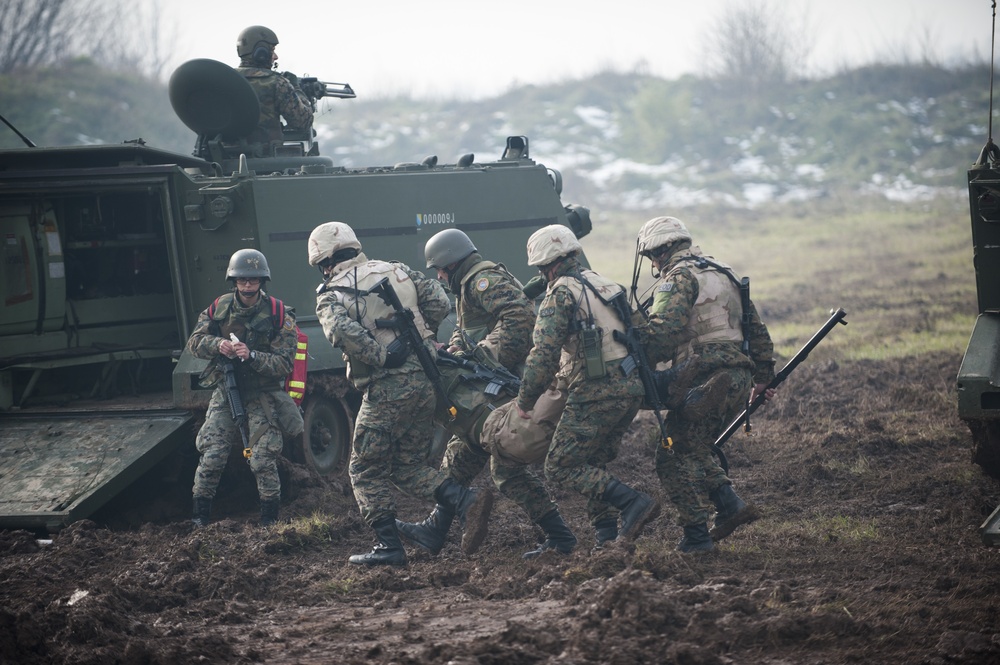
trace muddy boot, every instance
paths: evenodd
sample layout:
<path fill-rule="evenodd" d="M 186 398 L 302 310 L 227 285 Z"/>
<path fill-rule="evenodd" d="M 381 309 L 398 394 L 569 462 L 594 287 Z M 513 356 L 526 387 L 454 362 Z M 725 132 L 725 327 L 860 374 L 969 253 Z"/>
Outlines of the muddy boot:
<path fill-rule="evenodd" d="M 280 503 L 280 498 L 269 499 L 261 500 L 260 511 L 260 524 L 263 528 L 277 523 Z"/>
<path fill-rule="evenodd" d="M 373 566 L 382 565 L 403 566 L 407 564 L 407 558 L 396 527 L 396 521 L 394 517 L 385 517 L 371 525 L 379 542 L 370 553 L 349 556 L 349 562 L 353 564 Z"/>
<path fill-rule="evenodd" d="M 717 509 L 714 525 L 710 532 L 713 541 L 718 542 L 732 533 L 740 526 L 751 522 L 759 518 L 759 513 L 755 507 L 746 503 L 736 494 L 731 485 L 727 483 L 708 494 Z"/>
<path fill-rule="evenodd" d="M 463 532 L 461 547 L 464 553 L 471 554 L 477 551 L 484 541 L 487 534 L 489 517 L 493 506 L 494 498 L 492 492 L 487 489 L 471 489 L 460 485 L 455 481 L 449 478 L 435 491 L 435 496 L 442 505 L 449 508 L 458 516 Z"/>
<path fill-rule="evenodd" d="M 537 524 L 542 528 L 547 539 L 534 550 L 524 553 L 521 558 L 528 559 L 534 558 L 549 550 L 553 550 L 561 554 L 571 554 L 577 543 L 577 539 L 565 523 L 557 509 L 553 510 L 538 520 Z"/>
<path fill-rule="evenodd" d="M 661 508 L 660 502 L 647 494 L 634 490 L 614 478 L 608 485 L 602 496 L 603 501 L 610 504 L 619 510 L 622 524 L 617 540 L 624 541 L 634 540 L 645 525 L 654 519 L 659 515 Z"/>
<path fill-rule="evenodd" d="M 684 531 L 684 536 L 679 543 L 677 549 L 682 552 L 687 553 L 700 553 L 709 552 L 714 549 L 714 544 L 708 530 L 707 523 L 701 523 L 682 527 Z"/>
<path fill-rule="evenodd" d="M 437 504 L 431 514 L 424 521 L 417 523 L 409 523 L 396 520 L 396 525 L 399 533 L 403 538 L 435 555 L 439 554 L 445 544 L 447 535 L 455 515 L 454 511 L 443 505 Z"/>
<path fill-rule="evenodd" d="M 618 522 L 617 518 L 605 518 L 595 523 L 595 546 L 592 551 L 598 551 L 603 549 L 604 544 L 615 541 L 618 536 Z"/>
<path fill-rule="evenodd" d="M 208 498 L 194 496 L 193 499 L 193 513 L 192 522 L 195 527 L 204 527 L 209 525 L 212 499 Z"/>

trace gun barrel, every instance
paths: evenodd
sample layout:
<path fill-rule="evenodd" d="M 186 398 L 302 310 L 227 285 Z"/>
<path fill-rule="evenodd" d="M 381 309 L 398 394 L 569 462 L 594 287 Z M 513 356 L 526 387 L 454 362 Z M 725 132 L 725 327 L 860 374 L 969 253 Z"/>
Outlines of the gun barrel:
<path fill-rule="evenodd" d="M 776 375 L 767 386 L 767 390 L 778 387 L 836 325 L 847 325 L 845 309 L 840 308 L 831 312 L 831 316 L 827 321 Z M 736 431 L 766 400 L 765 394 L 759 394 L 747 407 L 726 429 L 717 439 L 713 445 L 719 449 Z"/>

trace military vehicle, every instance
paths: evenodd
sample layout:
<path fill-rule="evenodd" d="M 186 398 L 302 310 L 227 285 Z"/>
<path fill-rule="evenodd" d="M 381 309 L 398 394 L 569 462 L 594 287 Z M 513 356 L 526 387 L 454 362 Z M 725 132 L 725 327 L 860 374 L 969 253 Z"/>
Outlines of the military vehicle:
<path fill-rule="evenodd" d="M 991 477 L 1000 479 L 1000 149 L 990 139 L 977 160 L 968 171 L 968 182 L 978 306 L 979 313 L 957 377 L 959 416 L 969 425 L 973 440 L 973 460 Z M 989 544 L 1000 544 L 1000 506 L 981 526 L 982 539 Z"/>
<path fill-rule="evenodd" d="M 262 146 L 241 141 L 258 117 L 257 100 L 249 84 L 230 67 L 210 59 L 186 62 L 170 77 L 170 102 L 181 120 L 197 134 L 194 154 L 184 155 L 147 146 L 140 140 L 119 144 L 0 150 L 0 216 L 4 261 L 0 329 L 0 526 L 55 530 L 92 513 L 151 468 L 182 449 L 193 450 L 193 436 L 210 394 L 197 381 L 205 363 L 181 351 L 199 313 L 228 288 L 225 276 L 230 254 L 248 246 L 266 254 L 273 275 L 267 290 L 296 310 L 299 326 L 309 337 L 309 377 L 303 406 L 306 432 L 299 441 L 287 442 L 285 454 L 326 474 L 343 472 L 359 397 L 345 381 L 342 355 L 325 340 L 313 310 L 319 274 L 307 264 L 306 240 L 315 225 L 333 220 L 351 223 L 370 257 L 399 260 L 423 270 L 425 240 L 446 227 L 462 228 L 492 260 L 503 262 L 524 281 L 532 276 L 525 259 L 526 240 L 534 230 L 554 222 L 569 225 L 581 238 L 592 228 L 587 208 L 561 203 L 561 175 L 530 158 L 528 137 L 509 136 L 498 160 L 478 161 L 471 153 L 444 164 L 436 156 L 384 166 L 345 169 L 319 153 L 311 132 L 286 134 L 285 140 Z"/>

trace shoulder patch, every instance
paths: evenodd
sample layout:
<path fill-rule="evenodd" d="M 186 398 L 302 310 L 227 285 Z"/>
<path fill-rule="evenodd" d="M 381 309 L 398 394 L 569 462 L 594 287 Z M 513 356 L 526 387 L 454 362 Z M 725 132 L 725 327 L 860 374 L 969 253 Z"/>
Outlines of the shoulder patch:
<path fill-rule="evenodd" d="M 539 310 L 538 315 L 539 318 L 543 318 L 551 316 L 555 313 L 555 307 L 546 307 Z"/>
<path fill-rule="evenodd" d="M 476 282 L 475 287 L 478 292 L 482 292 L 486 290 L 490 285 L 490 280 L 486 277 L 480 277 Z"/>
<path fill-rule="evenodd" d="M 674 282 L 666 282 L 657 288 L 657 292 L 665 292 L 669 293 L 673 290 L 675 285 Z"/>

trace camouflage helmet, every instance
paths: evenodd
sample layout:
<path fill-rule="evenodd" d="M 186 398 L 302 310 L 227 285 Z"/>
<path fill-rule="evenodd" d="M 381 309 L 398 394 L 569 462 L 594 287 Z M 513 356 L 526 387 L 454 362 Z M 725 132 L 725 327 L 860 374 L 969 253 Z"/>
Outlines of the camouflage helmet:
<path fill-rule="evenodd" d="M 259 251 L 255 249 L 240 249 L 231 256 L 226 276 L 227 280 L 235 280 L 239 278 L 259 278 L 263 281 L 270 279 L 270 273 L 266 257 Z"/>
<path fill-rule="evenodd" d="M 333 221 L 319 225 L 311 232 L 308 242 L 308 259 L 310 265 L 316 266 L 325 260 L 331 258 L 336 252 L 346 249 L 354 249 L 360 252 L 362 247 L 353 229 L 346 223 Z"/>
<path fill-rule="evenodd" d="M 690 233 L 682 221 L 674 217 L 668 216 L 662 216 L 651 219 L 644 224 L 639 231 L 637 249 L 641 255 L 647 256 L 659 248 L 667 246 L 683 240 L 692 241 Z"/>
<path fill-rule="evenodd" d="M 563 225 L 555 224 L 541 228 L 530 236 L 527 244 L 528 266 L 539 266 L 546 265 L 573 252 L 582 250 L 582 246 L 572 230 Z"/>
<path fill-rule="evenodd" d="M 246 28 L 238 35 L 237 48 L 238 55 L 242 58 L 248 57 L 252 55 L 256 47 L 262 42 L 267 44 L 273 49 L 279 42 L 275 33 L 270 29 L 264 26 L 256 25 Z"/>
<path fill-rule="evenodd" d="M 468 235 L 459 229 L 453 228 L 441 231 L 430 238 L 425 245 L 424 250 L 427 268 L 434 268 L 443 269 L 448 266 L 464 259 L 477 250 Z"/>

